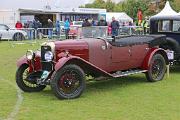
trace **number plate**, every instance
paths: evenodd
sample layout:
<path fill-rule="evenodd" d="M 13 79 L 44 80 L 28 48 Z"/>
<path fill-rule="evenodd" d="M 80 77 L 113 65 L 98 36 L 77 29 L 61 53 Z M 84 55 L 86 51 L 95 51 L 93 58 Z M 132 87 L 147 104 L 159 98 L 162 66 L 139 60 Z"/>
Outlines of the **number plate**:
<path fill-rule="evenodd" d="M 173 60 L 174 58 L 174 51 L 167 51 L 167 55 L 169 60 Z"/>

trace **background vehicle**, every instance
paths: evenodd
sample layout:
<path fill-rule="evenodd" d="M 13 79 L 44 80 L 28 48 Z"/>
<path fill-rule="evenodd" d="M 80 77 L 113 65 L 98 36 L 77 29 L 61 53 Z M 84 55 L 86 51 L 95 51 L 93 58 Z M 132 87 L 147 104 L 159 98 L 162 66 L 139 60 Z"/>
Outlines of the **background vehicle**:
<path fill-rule="evenodd" d="M 75 27 L 82 27 L 82 25 L 83 21 L 73 21 L 73 22 L 72 26 Z"/>
<path fill-rule="evenodd" d="M 174 58 L 176 61 L 180 61 L 180 15 L 173 10 L 170 5 L 169 2 L 166 2 L 166 5 L 162 11 L 156 15 L 151 17 L 150 20 L 150 34 L 161 34 L 166 35 L 167 39 L 166 43 L 160 45 L 162 46 L 159 47 L 166 49 L 166 50 L 170 50 L 174 52 Z"/>
<path fill-rule="evenodd" d="M 20 40 L 25 40 L 26 36 L 27 38 L 27 33 L 21 30 L 14 29 L 10 29 L 7 25 L 1 24 L 0 25 L 0 33 L 2 37 L 1 39 L 5 39 Z"/>
<path fill-rule="evenodd" d="M 77 37 L 79 31 L 78 31 L 81 26 L 82 28 L 82 25 L 83 21 L 73 21 L 71 27 L 70 25 L 69 37 L 74 39 L 75 38 Z"/>
<path fill-rule="evenodd" d="M 92 27 L 92 32 L 88 26 L 88 30 L 84 30 L 81 32 L 87 32 L 85 34 L 86 38 L 71 40 L 60 41 L 45 43 L 41 46 L 41 51 L 27 51 L 26 55 L 19 59 L 17 63 L 18 69 L 16 73 L 16 80 L 17 84 L 23 91 L 28 92 L 35 92 L 43 90 L 46 86 L 50 84 L 53 91 L 56 97 L 60 99 L 69 99 L 76 98 L 80 96 L 84 90 L 86 85 L 85 80 L 85 75 L 92 75 L 95 79 L 106 78 L 116 78 L 133 74 L 141 73 L 145 73 L 148 81 L 154 82 L 162 80 L 166 71 L 166 67 L 169 63 L 168 58 L 165 51 L 157 46 L 166 40 L 164 36 L 159 35 L 143 36 L 122 36 L 113 40 L 108 38 L 98 38 L 98 36 L 102 34 L 99 30 L 99 27 L 96 32 L 94 27 Z M 103 27 L 103 28 L 107 29 L 107 27 Z M 103 33 L 107 35 L 107 32 Z"/>

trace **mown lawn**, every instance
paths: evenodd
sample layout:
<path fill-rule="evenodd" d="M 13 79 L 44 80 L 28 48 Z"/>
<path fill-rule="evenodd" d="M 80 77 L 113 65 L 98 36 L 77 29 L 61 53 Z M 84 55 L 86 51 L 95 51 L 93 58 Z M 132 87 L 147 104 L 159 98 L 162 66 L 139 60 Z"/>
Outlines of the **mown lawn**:
<path fill-rule="evenodd" d="M 23 100 L 18 103 L 20 93 L 17 90 L 15 81 L 16 63 L 17 59 L 25 53 L 27 49 L 31 49 L 35 50 L 39 48 L 39 44 L 35 44 L 33 45 L 29 44 L 15 45 L 13 48 L 9 42 L 0 42 L 0 119 L 34 120 L 179 120 L 180 118 L 180 67 L 176 66 L 176 67 L 171 68 L 170 78 L 165 77 L 164 81 L 153 83 L 147 83 L 144 74 L 130 76 L 117 79 L 113 79 L 105 81 L 97 82 L 88 82 L 86 90 L 80 98 L 72 100 L 59 100 L 55 97 L 51 91 L 50 87 L 47 87 L 44 91 L 37 93 L 27 93 L 21 92 Z"/>

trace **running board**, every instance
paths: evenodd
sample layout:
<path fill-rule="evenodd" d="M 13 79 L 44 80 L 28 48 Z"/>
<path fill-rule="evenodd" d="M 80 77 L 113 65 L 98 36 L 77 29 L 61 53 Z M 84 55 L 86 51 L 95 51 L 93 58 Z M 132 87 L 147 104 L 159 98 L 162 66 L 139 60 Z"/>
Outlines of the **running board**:
<path fill-rule="evenodd" d="M 141 73 L 147 72 L 147 70 L 143 70 L 138 69 L 134 70 L 122 71 L 124 72 L 120 71 L 115 72 L 117 73 L 110 74 L 115 78 L 131 75 Z"/>

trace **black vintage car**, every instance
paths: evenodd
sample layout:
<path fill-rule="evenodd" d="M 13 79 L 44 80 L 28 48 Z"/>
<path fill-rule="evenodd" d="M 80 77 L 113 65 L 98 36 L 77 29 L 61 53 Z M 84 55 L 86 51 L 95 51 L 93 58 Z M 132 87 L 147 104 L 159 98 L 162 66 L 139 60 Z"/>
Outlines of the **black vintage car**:
<path fill-rule="evenodd" d="M 180 15 L 173 10 L 169 4 L 169 2 L 167 2 L 166 5 L 162 11 L 156 15 L 151 17 L 150 20 L 150 34 L 162 34 L 166 35 L 167 40 L 166 43 L 160 45 L 162 46 L 159 47 L 165 48 L 163 49 L 169 50 L 174 52 L 174 60 L 179 61 L 180 61 Z"/>

